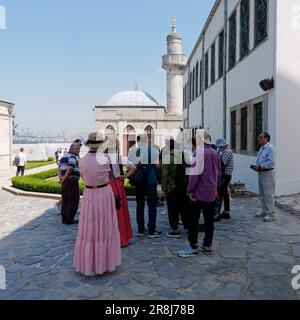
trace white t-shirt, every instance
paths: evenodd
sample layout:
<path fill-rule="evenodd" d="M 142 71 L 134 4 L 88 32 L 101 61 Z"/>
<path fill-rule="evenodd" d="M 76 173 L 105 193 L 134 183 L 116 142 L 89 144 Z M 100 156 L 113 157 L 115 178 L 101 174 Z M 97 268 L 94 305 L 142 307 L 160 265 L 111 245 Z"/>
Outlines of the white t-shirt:
<path fill-rule="evenodd" d="M 64 156 L 63 152 L 59 152 L 61 153 L 58 153 L 58 162 L 60 162 L 60 161 L 63 157 Z"/>
<path fill-rule="evenodd" d="M 114 177 L 117 178 L 121 176 L 120 168 L 119 164 L 124 164 L 122 165 L 128 166 L 132 165 L 132 162 L 131 162 L 125 158 L 121 155 L 119 155 L 119 161 L 117 161 L 117 154 L 115 153 L 109 153 L 108 155 L 110 159 L 110 164 L 111 162 Z"/>
<path fill-rule="evenodd" d="M 25 166 L 27 160 L 26 156 L 24 152 L 20 152 L 18 153 L 19 161 L 19 166 Z"/>

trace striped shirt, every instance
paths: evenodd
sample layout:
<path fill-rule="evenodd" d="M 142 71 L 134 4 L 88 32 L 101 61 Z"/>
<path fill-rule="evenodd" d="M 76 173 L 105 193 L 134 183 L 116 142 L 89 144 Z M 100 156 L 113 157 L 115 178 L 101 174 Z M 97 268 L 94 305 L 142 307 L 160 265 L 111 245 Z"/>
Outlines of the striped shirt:
<path fill-rule="evenodd" d="M 77 178 L 79 181 L 80 177 L 80 174 L 78 162 L 78 156 L 75 155 L 75 154 L 68 152 L 70 153 L 65 154 L 60 161 L 59 166 L 60 172 L 63 177 L 66 174 L 68 167 L 73 167 L 73 172 L 72 170 L 71 176 Z"/>
<path fill-rule="evenodd" d="M 232 176 L 233 171 L 234 167 L 234 162 L 233 153 L 231 149 L 230 148 L 226 148 L 225 150 L 220 153 L 221 159 L 223 163 L 225 168 L 224 175 L 231 176 Z"/>

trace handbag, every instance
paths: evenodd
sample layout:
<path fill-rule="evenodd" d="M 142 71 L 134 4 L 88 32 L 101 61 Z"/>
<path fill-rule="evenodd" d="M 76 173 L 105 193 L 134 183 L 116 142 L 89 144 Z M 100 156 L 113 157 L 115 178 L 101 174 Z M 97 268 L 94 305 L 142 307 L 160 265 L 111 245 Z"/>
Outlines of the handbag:
<path fill-rule="evenodd" d="M 119 195 L 114 195 L 115 199 L 115 205 L 117 210 L 118 210 L 122 207 L 121 198 Z"/>
<path fill-rule="evenodd" d="M 128 178 L 131 185 L 134 186 L 138 187 L 143 185 L 146 183 L 147 179 L 147 166 L 140 162 L 136 165 L 136 169 L 135 173 Z M 140 149 L 138 149 L 135 156 L 140 157 Z"/>
<path fill-rule="evenodd" d="M 143 171 L 144 171 L 143 165 L 139 162 L 136 167 L 136 170 L 134 174 L 129 177 L 130 184 L 133 186 L 139 186 L 143 184 L 144 180 L 144 175 Z"/>

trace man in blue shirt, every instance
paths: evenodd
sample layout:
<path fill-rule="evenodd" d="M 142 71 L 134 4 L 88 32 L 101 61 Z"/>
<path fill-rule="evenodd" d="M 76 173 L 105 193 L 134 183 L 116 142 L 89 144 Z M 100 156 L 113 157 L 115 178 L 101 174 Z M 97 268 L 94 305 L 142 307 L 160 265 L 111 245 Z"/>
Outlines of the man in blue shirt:
<path fill-rule="evenodd" d="M 142 237 L 145 232 L 145 224 L 144 217 L 145 201 L 147 197 L 147 202 L 149 214 L 148 233 L 148 238 L 154 238 L 158 237 L 162 235 L 162 233 L 156 230 L 157 204 L 157 179 L 156 172 L 159 168 L 159 153 L 148 143 L 146 135 L 141 135 L 140 140 L 137 147 L 131 150 L 129 154 L 129 161 L 136 165 L 140 162 L 142 164 L 145 171 L 145 183 L 136 187 L 136 204 L 137 202 L 136 212 L 138 228 L 137 236 Z"/>
<path fill-rule="evenodd" d="M 259 137 L 259 143 L 261 146 L 256 163 L 256 166 L 253 166 L 253 168 L 259 175 L 259 192 L 261 197 L 262 203 L 262 212 L 255 216 L 259 218 L 264 218 L 265 223 L 276 220 L 276 215 L 274 210 L 275 206 L 275 181 L 274 177 L 275 161 L 275 150 L 274 146 L 270 142 L 271 138 L 268 133 L 264 132 Z"/>

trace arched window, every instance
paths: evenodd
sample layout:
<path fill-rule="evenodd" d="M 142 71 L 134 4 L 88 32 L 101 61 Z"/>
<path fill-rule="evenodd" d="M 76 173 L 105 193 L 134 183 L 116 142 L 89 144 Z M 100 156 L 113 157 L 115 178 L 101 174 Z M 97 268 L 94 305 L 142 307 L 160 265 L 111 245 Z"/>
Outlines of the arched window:
<path fill-rule="evenodd" d="M 115 129 L 110 125 L 106 127 L 105 131 L 105 135 L 114 134 L 115 134 Z"/>
<path fill-rule="evenodd" d="M 149 125 L 144 129 L 145 133 L 150 134 L 152 134 L 154 129 L 153 128 L 153 127 Z"/>
<path fill-rule="evenodd" d="M 124 129 L 124 133 L 131 134 L 135 133 L 135 129 L 130 125 L 129 125 Z"/>
<path fill-rule="evenodd" d="M 131 125 L 127 125 L 129 126 L 125 127 L 123 137 L 123 150 L 124 156 L 128 156 L 129 150 L 131 147 L 135 145 L 136 141 L 135 129 Z"/>
<path fill-rule="evenodd" d="M 154 135 L 154 130 L 152 126 L 148 125 L 144 130 L 145 134 L 147 134 L 148 142 L 150 142 L 153 146 L 154 139 L 153 141 Z"/>

